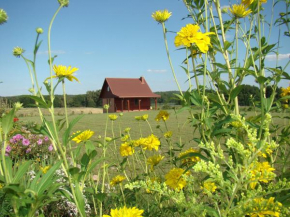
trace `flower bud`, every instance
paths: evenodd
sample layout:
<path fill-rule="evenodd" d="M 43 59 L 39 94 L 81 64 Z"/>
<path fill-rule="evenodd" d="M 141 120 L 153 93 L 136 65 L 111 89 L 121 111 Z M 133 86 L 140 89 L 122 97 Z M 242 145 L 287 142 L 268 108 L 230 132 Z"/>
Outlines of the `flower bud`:
<path fill-rule="evenodd" d="M 31 93 L 34 93 L 34 89 L 33 88 L 29 88 L 29 90 L 27 90 Z"/>
<path fill-rule="evenodd" d="M 221 11 L 223 14 L 229 13 L 228 12 L 228 7 L 223 7 Z"/>
<path fill-rule="evenodd" d="M 13 50 L 13 55 L 16 57 L 20 57 L 21 54 L 25 52 L 25 50 L 19 47 L 15 47 Z"/>
<path fill-rule="evenodd" d="M 5 23 L 6 21 L 7 23 L 8 18 L 7 13 L 2 9 L 0 9 L 0 25 Z"/>
<path fill-rule="evenodd" d="M 19 102 L 15 102 L 17 103 L 14 103 L 14 106 L 16 110 L 20 110 L 18 109 L 22 108 L 22 106 L 23 104 Z"/>
<path fill-rule="evenodd" d="M 36 28 L 36 32 L 39 34 L 42 34 L 43 33 L 43 29 L 41 28 Z"/>
<path fill-rule="evenodd" d="M 102 107 L 106 110 L 110 109 L 109 108 L 109 106 L 110 105 L 106 104 Z"/>
<path fill-rule="evenodd" d="M 69 0 L 58 0 L 59 4 L 64 7 L 68 7 L 69 3 Z"/>

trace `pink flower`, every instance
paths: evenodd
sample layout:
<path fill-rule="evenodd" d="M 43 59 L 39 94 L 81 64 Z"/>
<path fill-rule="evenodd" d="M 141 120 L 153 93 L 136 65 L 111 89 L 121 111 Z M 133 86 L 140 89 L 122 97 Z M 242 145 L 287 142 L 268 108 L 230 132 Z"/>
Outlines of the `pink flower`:
<path fill-rule="evenodd" d="M 31 152 L 31 148 L 29 148 L 26 150 L 26 154 L 27 153 Z"/>
<path fill-rule="evenodd" d="M 50 152 L 54 150 L 53 145 L 52 147 L 52 143 L 48 148 L 48 149 Z"/>
<path fill-rule="evenodd" d="M 28 146 L 30 143 L 29 139 L 27 139 L 23 138 L 22 143 L 24 146 Z"/>
<path fill-rule="evenodd" d="M 45 140 L 46 142 L 50 140 L 49 139 L 46 135 L 44 138 L 44 142 Z"/>
<path fill-rule="evenodd" d="M 6 152 L 9 153 L 10 153 L 12 149 L 11 146 L 8 145 L 6 148 Z"/>
<path fill-rule="evenodd" d="M 21 134 L 16 134 L 18 135 L 13 136 L 13 139 L 16 141 L 18 141 L 24 138 L 23 137 Z"/>
<path fill-rule="evenodd" d="M 43 141 L 42 139 L 39 139 L 37 142 L 38 145 L 41 145 Z"/>

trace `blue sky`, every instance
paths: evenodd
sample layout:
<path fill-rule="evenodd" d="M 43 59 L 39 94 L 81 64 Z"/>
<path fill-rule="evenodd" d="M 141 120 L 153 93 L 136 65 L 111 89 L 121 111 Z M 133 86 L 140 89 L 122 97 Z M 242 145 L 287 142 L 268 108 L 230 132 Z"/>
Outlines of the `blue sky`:
<path fill-rule="evenodd" d="M 83 94 L 87 91 L 101 89 L 105 77 L 128 77 L 136 78 L 144 76 L 153 91 L 177 90 L 166 55 L 161 26 L 154 21 L 151 16 L 153 11 L 167 9 L 172 12 L 172 16 L 166 23 L 168 30 L 177 31 L 192 20 L 188 19 L 182 20 L 188 13 L 181 0 L 115 0 L 107 1 L 85 0 L 79 1 L 71 0 L 69 7 L 62 9 L 56 18 L 52 28 L 51 44 L 52 54 L 58 56 L 55 60 L 54 64 L 69 65 L 79 68 L 76 76 L 81 83 L 67 82 L 67 94 Z M 24 61 L 11 55 L 13 48 L 17 46 L 25 48 L 25 56 L 31 60 L 36 34 L 35 29 L 42 26 L 44 33 L 40 37 L 43 42 L 39 50 L 36 66 L 40 83 L 49 76 L 47 48 L 47 33 L 50 20 L 60 4 L 55 0 L 0 0 L 0 7 L 6 11 L 9 17 L 8 23 L 0 26 L 0 82 L 0 96 L 8 96 L 29 94 L 28 90 L 31 86 L 29 74 Z M 185 57 L 184 51 L 177 50 L 174 45 L 175 34 L 168 32 L 168 41 L 172 60 L 180 83 L 183 90 L 187 88 L 185 73 L 180 67 L 182 61 Z M 290 53 L 289 46 L 283 46 L 280 50 L 282 60 L 278 63 L 285 64 Z M 274 43 L 278 31 L 274 29 L 272 33 Z M 275 9 L 276 14 L 284 9 L 278 5 Z M 270 13 L 270 3 L 264 6 L 266 11 Z M 229 1 L 221 1 L 222 6 L 230 5 Z M 289 43 L 289 37 L 287 42 L 282 40 L 283 45 Z M 281 84 L 288 87 L 288 81 Z M 246 82 L 251 83 L 253 79 L 247 79 Z M 274 61 L 267 61 L 274 66 Z M 228 34 L 229 39 L 235 36 Z M 60 88 L 56 93 L 61 93 Z"/>

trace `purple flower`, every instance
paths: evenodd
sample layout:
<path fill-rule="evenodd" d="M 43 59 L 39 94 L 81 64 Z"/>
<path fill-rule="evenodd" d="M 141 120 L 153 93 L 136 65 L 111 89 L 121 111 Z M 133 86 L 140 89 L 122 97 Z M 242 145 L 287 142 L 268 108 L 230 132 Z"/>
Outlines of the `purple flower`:
<path fill-rule="evenodd" d="M 14 136 L 13 137 L 14 140 L 18 141 L 24 138 L 21 134 L 18 134 Z"/>
<path fill-rule="evenodd" d="M 53 145 L 52 147 L 52 143 L 48 148 L 48 149 L 50 152 L 54 150 Z"/>
<path fill-rule="evenodd" d="M 10 153 L 12 149 L 11 146 L 8 145 L 6 148 L 6 152 L 9 153 Z"/>
<path fill-rule="evenodd" d="M 27 139 L 23 138 L 22 143 L 24 146 L 28 146 L 30 143 L 29 139 Z"/>
<path fill-rule="evenodd" d="M 26 154 L 27 153 L 31 152 L 31 148 L 29 148 L 26 150 Z"/>
<path fill-rule="evenodd" d="M 50 140 L 49 139 L 46 135 L 44 138 L 44 142 L 45 140 L 46 142 Z"/>
<path fill-rule="evenodd" d="M 43 142 L 42 138 L 41 140 L 40 138 L 37 142 L 38 145 L 41 145 Z"/>
<path fill-rule="evenodd" d="M 12 138 L 8 141 L 12 144 L 16 143 L 16 141 Z"/>

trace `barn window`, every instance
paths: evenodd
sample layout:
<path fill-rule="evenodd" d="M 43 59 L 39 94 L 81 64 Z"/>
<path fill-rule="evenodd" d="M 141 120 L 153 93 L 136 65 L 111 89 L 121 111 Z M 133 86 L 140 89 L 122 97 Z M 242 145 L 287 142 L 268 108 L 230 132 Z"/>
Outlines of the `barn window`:
<path fill-rule="evenodd" d="M 110 87 L 108 85 L 107 89 L 108 93 L 110 91 Z"/>

